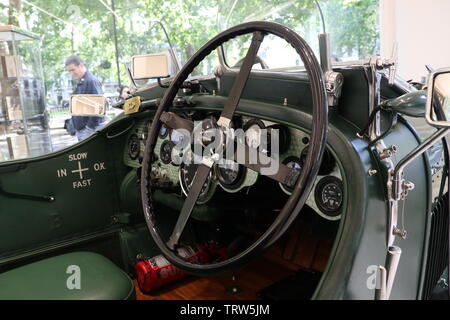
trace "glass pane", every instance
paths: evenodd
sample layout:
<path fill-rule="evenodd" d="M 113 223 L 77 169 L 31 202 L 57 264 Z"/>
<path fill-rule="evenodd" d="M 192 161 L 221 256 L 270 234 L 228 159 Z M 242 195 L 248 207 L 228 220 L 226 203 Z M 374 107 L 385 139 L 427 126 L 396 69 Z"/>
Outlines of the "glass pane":
<path fill-rule="evenodd" d="M 64 64 L 65 58 L 78 53 L 85 61 L 88 68 L 100 81 L 105 95 L 112 104 L 119 99 L 119 85 L 131 85 L 126 71 L 133 55 L 164 52 L 172 48 L 181 66 L 209 40 L 225 29 L 244 22 L 259 20 L 272 21 L 288 26 L 301 35 L 318 55 L 318 34 L 323 32 L 323 24 L 320 13 L 314 0 L 258 0 L 206 1 L 202 0 L 132 1 L 125 0 L 95 1 L 34 0 L 23 3 L 19 19 L 21 27 L 38 35 L 38 40 L 42 39 L 42 48 L 38 49 L 39 41 L 25 41 L 17 39 L 15 48 L 5 39 L 1 44 L 0 56 L 18 56 L 23 73 L 16 81 L 2 75 L 0 118 L 0 143 L 4 159 L 12 158 L 7 139 L 25 140 L 10 145 L 26 145 L 27 157 L 59 150 L 77 142 L 77 138 L 70 135 L 64 127 L 70 117 L 68 103 L 76 83 L 66 71 Z M 331 34 L 334 60 L 341 61 L 365 58 L 379 51 L 378 12 L 378 0 L 320 0 L 327 32 Z M 281 70 L 287 67 L 302 67 L 302 62 L 290 46 L 281 39 L 270 35 L 264 41 L 254 65 L 257 69 Z M 226 59 L 229 66 L 239 66 L 247 51 L 250 41 L 249 36 L 234 39 L 225 45 Z M 214 51 L 193 73 L 193 77 L 212 74 L 219 62 Z M 47 105 L 52 148 L 47 147 L 45 128 L 45 116 L 42 112 L 43 104 Z M 0 10 L 0 20 L 2 24 L 8 23 L 8 4 L 6 0 Z M 111 107 L 107 113 L 111 119 L 121 112 Z M 139 85 L 145 85 L 153 81 L 144 81 Z M 112 31 L 115 22 L 117 33 Z M 43 65 L 44 77 L 40 70 Z M 38 148 L 43 151 L 32 151 Z"/>
<path fill-rule="evenodd" d="M 53 152 L 49 131 L 48 114 L 46 108 L 44 84 L 39 56 L 36 52 L 40 52 L 39 41 L 31 35 L 11 29 L 0 33 L 0 44 L 1 74 L 1 100 L 2 104 L 1 111 L 1 141 L 2 161 L 35 157 Z"/>
<path fill-rule="evenodd" d="M 324 26 L 327 33 L 331 34 L 333 58 L 334 62 L 342 61 L 359 60 L 379 52 L 378 12 L 379 8 L 378 0 L 355 1 L 351 0 L 336 0 L 320 1 L 325 23 L 323 23 L 320 13 L 315 2 L 311 0 L 301 1 L 283 0 L 267 2 L 262 6 L 259 0 L 240 1 L 236 0 L 220 7 L 218 13 L 221 29 L 224 30 L 239 23 L 260 20 L 276 22 L 291 28 L 307 41 L 319 58 L 319 52 L 318 35 L 324 32 Z M 269 70 L 303 65 L 295 51 L 284 41 L 279 38 L 271 36 L 266 38 L 258 55 L 265 58 Z M 229 66 L 232 67 L 245 56 L 243 44 L 244 40 L 238 38 L 231 41 L 225 46 L 226 57 Z M 255 11 L 254 7 L 261 7 L 262 9 Z M 259 68 L 257 63 L 254 68 Z"/>

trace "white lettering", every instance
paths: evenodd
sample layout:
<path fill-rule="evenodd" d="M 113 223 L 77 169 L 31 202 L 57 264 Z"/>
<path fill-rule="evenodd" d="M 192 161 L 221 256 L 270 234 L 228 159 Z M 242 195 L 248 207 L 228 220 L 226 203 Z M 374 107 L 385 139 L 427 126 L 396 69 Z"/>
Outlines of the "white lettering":
<path fill-rule="evenodd" d="M 200 307 L 192 306 L 189 304 L 185 307 L 181 307 L 180 314 L 183 315 L 207 315 L 209 319 L 212 315 L 213 315 L 215 307 Z"/>
<path fill-rule="evenodd" d="M 69 290 L 81 290 L 81 271 L 80 267 L 75 265 L 70 265 L 66 270 L 67 275 L 68 274 L 72 274 L 68 278 L 66 282 L 66 285 Z"/>
<path fill-rule="evenodd" d="M 106 169 L 105 164 L 103 161 L 102 163 L 98 163 L 94 164 L 94 169 L 96 172 L 101 171 L 107 170 Z"/>
<path fill-rule="evenodd" d="M 86 187 L 91 186 L 91 184 L 92 180 L 90 179 L 86 179 L 88 180 L 77 181 L 73 182 L 73 189 L 77 189 Z"/>
<path fill-rule="evenodd" d="M 68 160 L 69 158 L 69 162 L 71 162 L 81 160 L 87 159 L 88 155 L 88 153 L 81 153 L 77 154 L 69 155 Z"/>
<path fill-rule="evenodd" d="M 378 266 L 374 265 L 371 265 L 367 267 L 366 273 L 371 275 L 367 278 L 366 284 L 369 290 L 373 290 L 377 288 L 377 274 Z"/>
<path fill-rule="evenodd" d="M 57 172 L 58 178 L 67 177 L 67 169 L 59 169 L 61 170 L 57 170 Z"/>

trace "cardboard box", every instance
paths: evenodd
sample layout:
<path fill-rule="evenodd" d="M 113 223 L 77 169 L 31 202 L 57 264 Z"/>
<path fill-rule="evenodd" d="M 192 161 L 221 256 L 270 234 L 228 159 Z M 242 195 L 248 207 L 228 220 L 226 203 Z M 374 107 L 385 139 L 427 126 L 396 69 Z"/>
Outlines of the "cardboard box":
<path fill-rule="evenodd" d="M 2 56 L 1 59 L 3 78 L 16 78 L 21 76 L 22 72 L 22 67 L 20 57 L 16 56 Z"/>

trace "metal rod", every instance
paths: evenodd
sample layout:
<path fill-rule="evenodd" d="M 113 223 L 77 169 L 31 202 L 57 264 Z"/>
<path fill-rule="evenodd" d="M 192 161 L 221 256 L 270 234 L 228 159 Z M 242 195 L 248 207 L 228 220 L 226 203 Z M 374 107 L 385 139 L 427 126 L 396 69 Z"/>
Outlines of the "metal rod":
<path fill-rule="evenodd" d="M 331 72 L 332 70 L 331 49 L 331 44 L 330 35 L 325 33 L 319 35 L 319 36 L 320 57 L 322 69 L 324 73 Z"/>
<path fill-rule="evenodd" d="M 115 0 L 111 0 L 111 4 L 113 15 L 113 31 L 115 48 L 116 62 L 117 70 L 118 82 L 120 88 L 121 86 L 120 68 L 119 57 L 119 51 L 117 35 L 116 15 L 115 12 Z"/>
<path fill-rule="evenodd" d="M 435 133 L 426 141 L 417 147 L 401 160 L 396 166 L 394 170 L 394 177 L 397 177 L 405 168 L 409 164 L 419 156 L 422 154 L 435 144 L 436 141 L 441 139 L 450 132 L 450 128 L 442 128 Z"/>
<path fill-rule="evenodd" d="M 377 283 L 375 293 L 375 300 L 386 300 L 386 285 L 387 273 L 386 269 L 382 266 L 378 266 L 377 279 Z"/>
<path fill-rule="evenodd" d="M 116 13 L 114 8 L 114 4 L 113 3 L 112 8 L 107 5 L 103 0 L 99 0 L 100 3 L 109 11 L 117 18 L 119 18 Z"/>
<path fill-rule="evenodd" d="M 47 15 L 67 25 L 72 26 L 73 26 L 73 24 L 62 19 L 51 13 L 36 5 L 32 3 L 27 1 L 28 0 L 22 0 L 22 2 L 33 7 Z"/>
<path fill-rule="evenodd" d="M 391 246 L 388 251 L 386 261 L 387 278 L 386 287 L 386 299 L 389 299 L 393 285 L 397 270 L 402 251 L 400 247 L 396 246 Z"/>

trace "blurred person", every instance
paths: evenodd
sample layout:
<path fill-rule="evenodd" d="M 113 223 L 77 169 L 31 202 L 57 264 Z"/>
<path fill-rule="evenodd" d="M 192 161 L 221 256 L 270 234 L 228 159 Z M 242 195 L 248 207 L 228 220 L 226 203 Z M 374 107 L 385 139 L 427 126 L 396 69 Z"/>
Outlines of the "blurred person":
<path fill-rule="evenodd" d="M 124 101 L 130 97 L 130 88 L 127 86 L 121 86 L 119 90 L 119 101 Z"/>
<path fill-rule="evenodd" d="M 66 69 L 73 78 L 77 81 L 77 85 L 73 93 L 74 94 L 103 94 L 101 83 L 92 73 L 88 71 L 83 60 L 77 56 L 71 56 L 66 60 L 65 65 Z M 105 124 L 105 118 L 101 116 L 72 116 L 72 121 L 78 141 L 84 140 Z"/>

